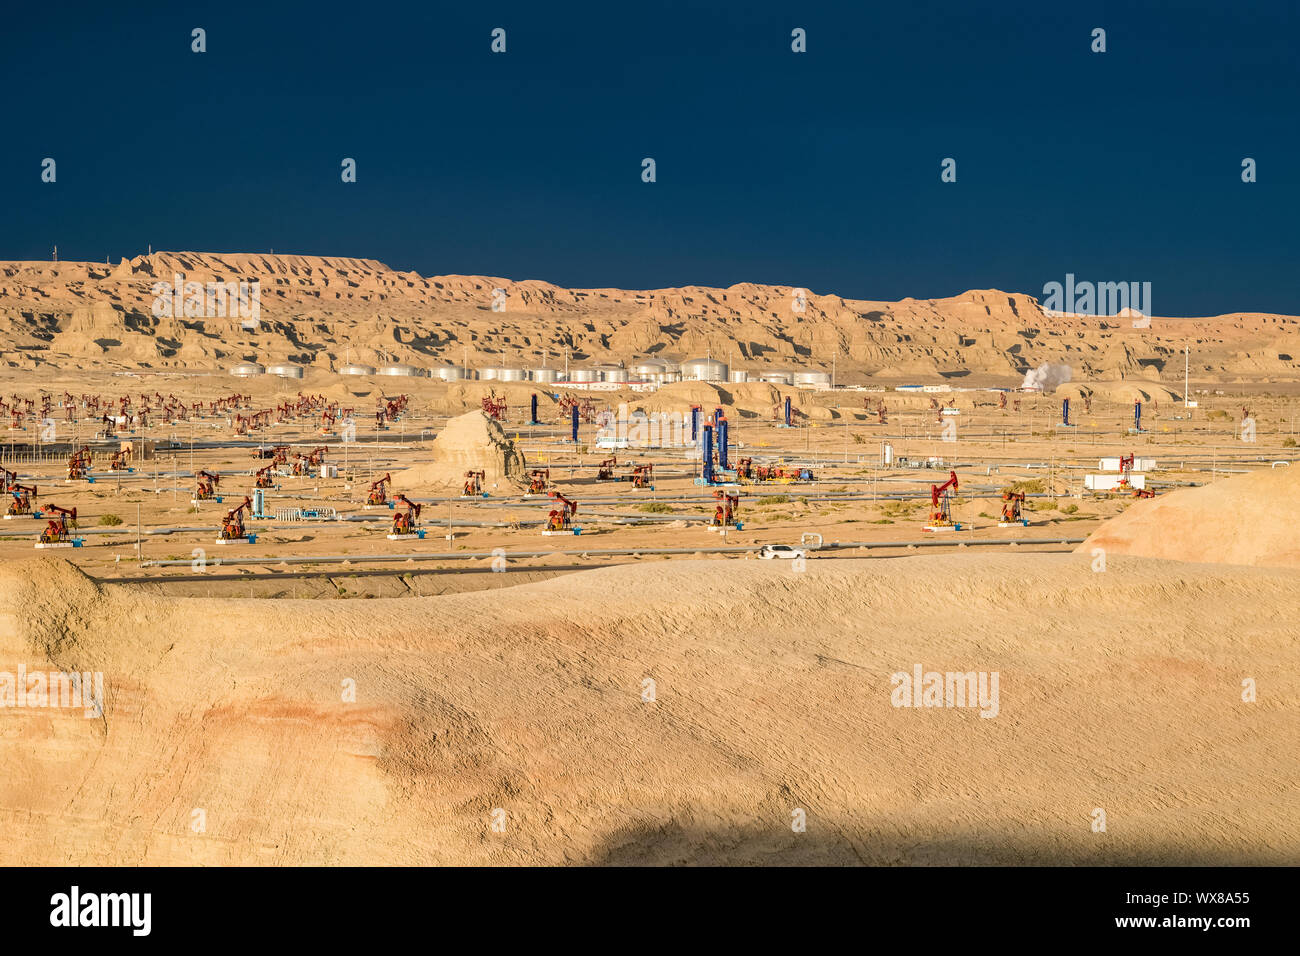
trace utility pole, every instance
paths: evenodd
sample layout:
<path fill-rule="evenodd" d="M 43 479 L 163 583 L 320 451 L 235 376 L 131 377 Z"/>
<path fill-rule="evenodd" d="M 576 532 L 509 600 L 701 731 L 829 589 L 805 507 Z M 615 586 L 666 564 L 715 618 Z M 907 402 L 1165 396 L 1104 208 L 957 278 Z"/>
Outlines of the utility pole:
<path fill-rule="evenodd" d="M 1185 342 L 1185 380 L 1184 395 L 1185 407 L 1189 407 L 1189 347 Z"/>

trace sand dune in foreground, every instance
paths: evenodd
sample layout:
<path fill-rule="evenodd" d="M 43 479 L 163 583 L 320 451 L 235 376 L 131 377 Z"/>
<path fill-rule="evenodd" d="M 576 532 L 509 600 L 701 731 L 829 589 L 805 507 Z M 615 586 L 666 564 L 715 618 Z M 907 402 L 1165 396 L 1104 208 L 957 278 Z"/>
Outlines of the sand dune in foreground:
<path fill-rule="evenodd" d="M 336 602 L 168 599 L 100 588 L 65 562 L 42 560 L 0 567 L 0 665 L 104 671 L 107 699 L 102 720 L 74 711 L 0 710 L 0 864 L 305 864 L 746 863 L 1293 862 L 1300 857 L 1300 811 L 1295 804 L 1297 701 L 1293 638 L 1278 621 L 1300 604 L 1300 579 L 1292 571 L 1225 568 L 1114 558 L 1097 574 L 1086 555 L 943 556 L 888 560 L 811 559 L 802 574 L 783 562 L 707 561 L 622 566 L 487 592 L 432 598 Z M 984 719 L 975 708 L 894 708 L 890 674 L 923 670 L 999 672 L 998 717 Z M 1240 701 L 1245 677 L 1260 685 L 1258 703 Z M 1106 833 L 1091 831 L 1093 809 L 1106 811 Z M 806 811 L 807 833 L 792 832 L 793 810 Z M 495 808 L 505 810 L 505 833 L 491 831 Z M 345 681 L 355 681 L 356 703 L 341 700 Z M 645 678 L 654 679 L 655 702 L 642 701 Z"/>
<path fill-rule="evenodd" d="M 1300 546 L 1289 510 L 1300 491 L 1300 467 L 1281 467 L 1225 478 L 1202 487 L 1182 489 L 1137 502 L 1124 513 L 1106 522 L 1076 549 L 1087 554 L 1100 547 L 1109 553 L 1195 562 L 1280 567 L 1300 567 Z"/>

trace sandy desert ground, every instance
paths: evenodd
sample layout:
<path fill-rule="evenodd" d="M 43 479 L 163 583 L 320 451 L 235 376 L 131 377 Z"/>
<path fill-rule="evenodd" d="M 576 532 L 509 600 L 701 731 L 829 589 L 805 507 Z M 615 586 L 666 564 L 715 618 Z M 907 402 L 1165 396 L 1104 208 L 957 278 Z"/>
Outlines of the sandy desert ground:
<path fill-rule="evenodd" d="M 1293 863 L 1300 859 L 1300 814 L 1295 805 L 1300 698 L 1295 666 L 1300 560 L 1289 515 L 1299 491 L 1296 318 L 1277 315 L 1158 320 L 1139 330 L 1126 320 L 1046 317 L 1031 298 L 988 292 L 931 302 L 863 303 L 816 295 L 807 326 L 778 315 L 786 289 L 577 292 L 495 279 L 424 279 L 367 261 L 171 253 L 110 265 L 11 262 L 2 266 L 4 464 L 43 506 L 77 507 L 79 548 L 33 550 L 49 517 L 11 516 L 0 530 L 0 672 L 102 673 L 103 708 L 0 707 L 0 864 L 754 864 Z M 690 383 L 590 394 L 596 409 L 725 412 L 735 460 L 814 476 L 696 485 L 699 453 L 679 446 L 602 450 L 586 421 L 575 444 L 551 386 L 336 375 L 345 359 L 471 365 L 549 349 L 552 366 L 565 346 L 583 363 L 729 353 L 748 367 L 818 365 L 836 347 L 843 388 Z M 169 272 L 275 275 L 256 333 L 148 318 L 149 283 Z M 253 491 L 256 449 L 282 444 L 294 455 L 322 447 L 338 475 L 276 468 L 253 544 L 217 545 L 221 517 Z M 960 706 L 900 706 L 900 688 L 915 670 L 984 676 L 991 696 Z M 1014 387 L 1037 362 L 1070 362 L 1076 374 L 1053 395 L 977 390 L 923 394 L 894 391 L 903 382 Z M 1154 458 L 1144 474 L 1152 499 L 1085 488 L 1102 457 Z M 381 476 L 420 506 L 424 539 L 389 541 L 393 510 L 363 504 Z M 553 499 L 527 493 L 533 469 L 578 505 L 579 536 L 542 536 Z M 930 491 L 953 471 L 960 481 L 950 511 L 961 531 L 929 533 Z M 230 378 L 231 361 L 304 362 L 303 380 Z M 105 436 L 96 409 L 127 394 L 150 420 Z M 739 527 L 711 531 L 716 491 L 737 496 Z M 531 311 L 493 313 L 479 295 L 503 285 Z M 1024 523 L 999 528 L 1005 490 L 1024 492 Z M 220 501 L 193 501 L 197 469 L 218 473 Z M 759 560 L 770 543 L 809 547 L 806 562 Z M 321 410 L 354 409 L 356 441 L 321 420 Z M 86 445 L 94 481 L 67 478 L 68 455 Z M 616 480 L 653 464 L 652 487 L 597 478 L 606 457 Z M 461 497 L 465 471 L 479 468 L 486 495 Z M 402 396 L 403 411 L 380 429 L 375 407 Z M 490 394 L 509 402 L 500 424 L 478 410 Z M 1182 394 L 1182 346 L 1190 340 L 1192 390 Z M 772 409 L 789 397 L 794 428 L 779 427 Z M 290 520 L 283 509 L 317 509 L 327 520 Z M 237 435 L 238 421 L 261 410 L 268 422 Z M 108 466 L 121 448 L 133 448 L 129 471 Z"/>

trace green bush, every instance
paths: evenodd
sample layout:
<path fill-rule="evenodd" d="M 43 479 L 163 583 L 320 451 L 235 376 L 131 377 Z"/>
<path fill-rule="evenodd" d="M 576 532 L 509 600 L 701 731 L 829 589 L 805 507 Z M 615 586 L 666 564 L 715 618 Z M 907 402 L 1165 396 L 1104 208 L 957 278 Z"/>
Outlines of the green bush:
<path fill-rule="evenodd" d="M 651 502 L 638 505 L 638 510 L 648 513 L 669 513 L 673 510 L 671 506 L 665 503 L 657 502 Z"/>
<path fill-rule="evenodd" d="M 1003 489 L 1004 493 L 1009 492 L 1031 494 L 1039 494 L 1045 492 L 1046 488 L 1044 480 L 1039 478 L 1014 481 L 1011 485 Z"/>
<path fill-rule="evenodd" d="M 99 519 L 98 524 L 104 526 L 117 526 L 123 524 L 123 519 L 119 516 L 115 514 L 104 514 Z"/>

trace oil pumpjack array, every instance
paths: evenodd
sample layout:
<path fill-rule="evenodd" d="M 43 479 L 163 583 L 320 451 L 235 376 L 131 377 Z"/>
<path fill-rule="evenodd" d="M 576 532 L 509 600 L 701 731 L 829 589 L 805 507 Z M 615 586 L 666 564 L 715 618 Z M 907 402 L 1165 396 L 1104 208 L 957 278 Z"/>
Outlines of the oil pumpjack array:
<path fill-rule="evenodd" d="M 740 494 L 725 489 L 751 484 L 808 482 L 816 479 L 808 465 L 755 464 L 752 451 L 733 462 L 730 423 L 721 405 L 707 415 L 699 404 L 690 407 L 690 430 L 697 470 L 694 484 L 708 487 L 717 503 L 710 517 L 701 516 L 710 531 L 739 530 Z M 325 477 L 326 445 L 294 454 L 290 445 L 264 442 L 251 449 L 251 457 L 263 466 L 250 468 L 256 498 L 245 497 L 239 505 L 224 513 L 217 543 L 256 542 L 257 536 L 244 525 L 247 518 L 292 520 L 337 516 L 333 509 L 280 509 L 273 515 L 265 512 L 262 491 L 275 488 L 280 477 Z M 35 512 L 36 486 L 21 484 L 17 473 L 0 467 L 4 493 L 9 496 L 6 519 L 30 516 L 49 520 L 37 546 L 78 547 L 76 509 L 51 504 Z M 387 472 L 370 483 L 363 507 L 393 510 L 390 541 L 425 538 L 419 524 L 422 505 L 401 493 L 391 497 L 393 476 Z M 552 481 L 552 467 L 528 470 L 527 496 L 546 495 L 553 506 L 542 525 L 545 535 L 577 535 L 578 502 Z M 649 461 L 632 462 L 610 455 L 596 465 L 596 481 L 630 483 L 634 489 L 654 490 L 655 465 Z M 950 470 L 947 482 L 931 485 L 927 532 L 961 531 L 964 525 L 953 520 L 952 503 L 959 486 L 956 470 Z M 1131 453 L 1114 460 L 1113 477 L 1107 489 L 1147 499 L 1155 493 L 1145 488 L 1143 468 L 1155 466 Z M 215 410 L 232 418 L 236 435 L 252 435 L 271 423 L 271 410 L 236 414 L 235 408 L 247 409 L 247 397 L 235 397 Z M 570 398 L 558 404 L 571 426 L 570 441 L 577 444 L 581 422 L 599 422 L 594 400 Z M 1025 493 L 1004 490 L 998 528 L 1027 527 Z M 196 471 L 192 504 L 221 501 L 222 473 L 206 468 Z M 350 410 L 306 399 L 299 412 L 320 420 L 322 431 L 350 421 Z M 67 458 L 67 481 L 95 482 L 90 446 L 79 445 Z M 484 469 L 466 470 L 461 498 L 486 498 Z M 125 442 L 112 455 L 109 472 L 132 472 L 133 447 Z M 400 419 L 406 400 L 381 403 L 376 415 L 377 428 Z M 772 408 L 778 427 L 794 427 L 792 402 L 788 396 Z M 484 413 L 502 422 L 509 414 L 505 399 L 490 395 L 484 402 Z M 124 426 L 122 416 L 104 416 L 112 439 Z M 886 403 L 865 399 L 864 407 L 884 420 Z M 1070 399 L 1061 400 L 1062 425 L 1070 426 Z M 1141 431 L 1142 402 L 1134 402 L 1134 431 Z M 536 393 L 530 405 L 529 423 L 538 423 Z M 146 422 L 143 408 L 129 419 L 134 423 Z M 280 422 L 293 415 L 281 406 Z M 174 421 L 179 410 L 174 409 L 163 417 Z M 1008 397 L 1002 392 L 999 407 L 1005 409 Z M 931 408 L 948 411 L 931 400 Z"/>

